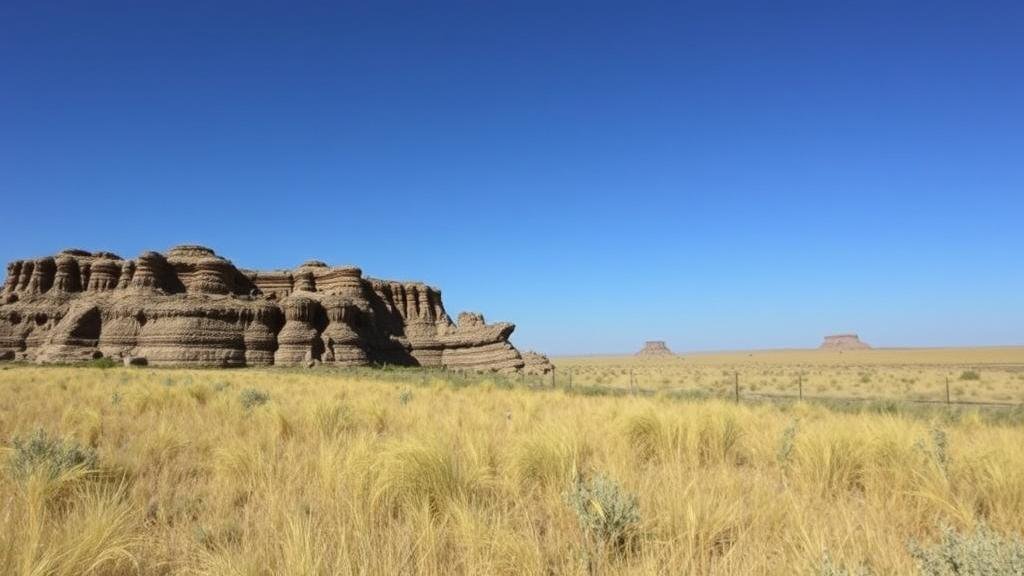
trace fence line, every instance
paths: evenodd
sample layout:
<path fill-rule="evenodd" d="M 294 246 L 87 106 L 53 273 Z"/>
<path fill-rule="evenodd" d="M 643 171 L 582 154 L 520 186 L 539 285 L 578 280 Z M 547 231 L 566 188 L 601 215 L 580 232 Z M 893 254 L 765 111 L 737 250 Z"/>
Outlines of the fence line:
<path fill-rule="evenodd" d="M 883 397 L 855 396 L 830 396 L 808 395 L 804 392 L 804 380 L 802 372 L 796 375 L 797 394 L 743 391 L 738 372 L 733 371 L 732 395 L 734 402 L 739 403 L 745 400 L 831 402 L 902 402 L 906 403 L 955 406 L 969 406 L 1003 408 L 1024 408 L 1024 402 L 993 401 L 958 399 L 952 398 L 950 390 L 951 383 L 948 375 L 945 376 L 944 389 L 945 399 L 915 398 L 903 396 Z M 647 388 L 639 385 L 639 377 L 631 367 L 628 372 L 628 384 L 626 388 L 619 386 L 599 384 L 584 384 L 578 377 L 575 382 L 576 388 L 582 391 L 591 391 L 604 394 L 652 396 L 660 392 L 680 394 L 690 393 L 712 397 L 727 397 L 728 393 L 711 393 L 691 388 Z M 567 368 L 559 372 L 559 379 L 567 382 L 563 387 L 568 390 L 574 390 L 573 369 Z M 1024 368 L 1022 364 L 999 364 L 1000 368 L 1015 366 Z M 554 373 L 551 374 L 551 387 L 558 387 Z M 995 365 L 985 365 L 987 369 Z M 967 367 L 975 370 L 977 367 Z M 560 378 L 564 373 L 565 379 Z M 955 369 L 964 368 L 959 366 Z"/>

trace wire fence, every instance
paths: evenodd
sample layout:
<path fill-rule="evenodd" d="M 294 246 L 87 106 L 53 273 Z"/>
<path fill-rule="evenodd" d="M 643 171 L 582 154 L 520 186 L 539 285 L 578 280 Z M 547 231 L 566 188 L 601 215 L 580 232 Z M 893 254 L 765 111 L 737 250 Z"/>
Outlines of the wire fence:
<path fill-rule="evenodd" d="M 944 377 L 939 398 L 926 398 L 895 395 L 826 395 L 805 393 L 803 375 L 794 376 L 795 390 L 791 393 L 754 391 L 744 386 L 743 379 L 737 370 L 730 373 L 731 385 L 727 391 L 720 387 L 716 391 L 702 390 L 691 387 L 644 386 L 633 370 L 629 370 L 627 386 L 607 385 L 585 381 L 571 369 L 556 370 L 540 376 L 521 374 L 517 377 L 521 384 L 534 388 L 561 388 L 571 392 L 594 395 L 637 396 L 653 396 L 659 394 L 694 397 L 712 397 L 722 399 L 730 399 L 737 403 L 748 401 L 758 402 L 762 401 L 789 402 L 799 401 L 829 403 L 862 403 L 903 402 L 912 404 L 994 408 L 1024 408 L 1024 402 L 992 400 L 974 400 L 955 397 L 951 392 L 952 382 L 948 376 Z M 1009 371 L 1024 371 L 1024 365 L 1001 364 L 997 367 Z M 997 366 L 985 366 L 991 369 Z"/>

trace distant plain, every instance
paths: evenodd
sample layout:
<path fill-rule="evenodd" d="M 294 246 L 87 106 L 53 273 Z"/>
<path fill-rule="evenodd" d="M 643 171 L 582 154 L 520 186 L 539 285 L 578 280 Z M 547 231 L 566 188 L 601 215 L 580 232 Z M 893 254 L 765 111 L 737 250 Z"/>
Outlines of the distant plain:
<path fill-rule="evenodd" d="M 797 349 L 686 353 L 662 357 L 608 356 L 554 357 L 553 362 L 561 373 L 557 378 L 567 380 L 571 371 L 573 384 L 646 389 L 656 391 L 695 392 L 726 396 L 734 394 L 738 375 L 741 395 L 798 396 L 802 382 L 804 397 L 886 400 L 945 401 L 947 379 L 951 401 L 1010 403 L 1024 403 L 1024 347 L 977 347 L 973 348 L 890 348 L 842 351 Z"/>

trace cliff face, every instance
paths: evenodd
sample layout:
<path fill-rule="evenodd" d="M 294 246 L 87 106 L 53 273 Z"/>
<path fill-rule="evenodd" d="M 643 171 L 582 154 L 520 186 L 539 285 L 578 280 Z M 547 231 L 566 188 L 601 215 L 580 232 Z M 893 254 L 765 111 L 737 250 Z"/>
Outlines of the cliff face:
<path fill-rule="evenodd" d="M 515 325 L 507 323 L 487 324 L 480 314 L 461 313 L 457 324 L 446 314 L 439 290 L 421 283 L 370 279 L 355 267 L 332 267 L 312 260 L 292 270 L 265 272 L 239 270 L 229 261 L 200 246 L 179 246 L 163 254 L 149 251 L 130 261 L 110 253 L 66 250 L 53 257 L 10 262 L 0 299 L 0 358 L 17 358 L 40 362 L 74 362 L 103 356 L 145 358 L 149 364 L 232 366 L 305 364 L 312 361 L 349 366 L 382 363 L 510 372 L 524 369 L 524 360 L 508 339 Z"/>
<path fill-rule="evenodd" d="M 870 346 L 860 340 L 857 334 L 840 334 L 825 336 L 824 340 L 819 349 L 828 350 L 847 350 L 870 349 Z"/>

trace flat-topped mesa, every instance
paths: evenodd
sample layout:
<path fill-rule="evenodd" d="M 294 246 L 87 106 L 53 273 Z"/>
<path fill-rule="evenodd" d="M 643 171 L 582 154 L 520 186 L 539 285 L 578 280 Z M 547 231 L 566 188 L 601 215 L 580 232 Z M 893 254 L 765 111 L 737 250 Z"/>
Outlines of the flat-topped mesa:
<path fill-rule="evenodd" d="M 664 341 L 646 341 L 642 349 L 635 355 L 640 356 L 673 356 L 673 354 Z"/>
<path fill-rule="evenodd" d="M 291 270 L 263 271 L 238 270 L 232 263 L 204 246 L 182 245 L 163 252 L 145 252 L 130 260 L 111 253 L 69 249 L 51 257 L 10 262 L 0 296 L 0 356 L 40 362 L 72 362 L 104 356 L 146 359 L 152 365 L 234 366 L 323 363 L 350 366 L 387 363 L 483 371 L 520 371 L 527 365 L 509 340 L 514 324 L 485 322 L 481 314 L 461 313 L 457 324 L 447 315 L 438 289 L 419 282 L 404 282 L 367 278 L 355 266 L 332 266 L 312 259 Z M 529 356 L 529 370 L 546 372 L 551 365 L 544 356 Z"/>
<path fill-rule="evenodd" d="M 857 350 L 870 349 L 871 346 L 860 340 L 857 334 L 851 333 L 824 336 L 824 340 L 818 349 L 827 350 Z"/>

